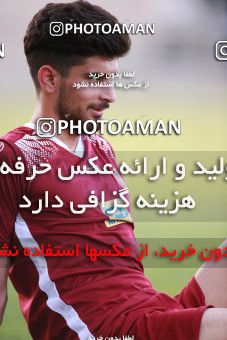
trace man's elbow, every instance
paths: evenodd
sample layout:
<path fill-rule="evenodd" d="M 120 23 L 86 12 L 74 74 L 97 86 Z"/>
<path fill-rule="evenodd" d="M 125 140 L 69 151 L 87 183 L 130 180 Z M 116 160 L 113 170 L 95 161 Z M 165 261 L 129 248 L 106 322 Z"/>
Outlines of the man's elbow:
<path fill-rule="evenodd" d="M 0 293 L 0 325 L 2 325 L 4 312 L 5 310 L 8 298 L 7 291 L 5 290 L 1 292 Z"/>

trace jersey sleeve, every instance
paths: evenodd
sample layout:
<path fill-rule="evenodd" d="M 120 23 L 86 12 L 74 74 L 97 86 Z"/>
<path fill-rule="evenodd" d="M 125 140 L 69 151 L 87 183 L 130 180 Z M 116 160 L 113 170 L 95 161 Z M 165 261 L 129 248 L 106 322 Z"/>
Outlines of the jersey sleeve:
<path fill-rule="evenodd" d="M 18 213 L 19 203 L 21 200 L 21 198 L 24 194 L 25 186 L 25 174 L 2 174 L 2 170 L 3 162 L 10 166 L 11 169 L 15 169 L 15 164 L 17 161 L 18 157 L 13 147 L 7 142 L 3 140 L 0 140 L 0 244 L 9 243 L 13 231 L 16 218 Z"/>

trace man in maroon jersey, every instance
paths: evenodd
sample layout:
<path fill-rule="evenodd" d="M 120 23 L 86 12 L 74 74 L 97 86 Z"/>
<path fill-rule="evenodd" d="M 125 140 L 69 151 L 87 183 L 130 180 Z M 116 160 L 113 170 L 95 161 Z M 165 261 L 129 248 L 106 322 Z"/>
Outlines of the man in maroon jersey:
<path fill-rule="evenodd" d="M 35 15 L 28 27 L 24 41 L 25 53 L 37 93 L 37 104 L 30 122 L 7 133 L 0 141 L 0 164 L 5 161 L 12 170 L 18 163 L 17 174 L 1 170 L 0 178 L 0 243 L 18 249 L 18 256 L 0 257 L 0 316 L 2 320 L 7 298 L 7 278 L 8 274 L 18 293 L 22 312 L 26 320 L 33 339 L 41 340 L 62 339 L 93 339 L 99 336 L 115 338 L 127 335 L 134 339 L 181 340 L 198 339 L 203 340 L 226 339 L 227 329 L 227 269 L 220 263 L 221 269 L 216 265 L 211 269 L 201 268 L 180 294 L 173 298 L 156 291 L 144 275 L 141 263 L 136 259 L 137 251 L 133 230 L 133 221 L 130 214 L 130 206 L 111 213 L 109 208 L 116 198 L 115 193 L 125 191 L 125 185 L 117 170 L 113 150 L 106 140 L 97 134 L 91 136 L 71 134 L 66 130 L 60 135 L 51 138 L 37 136 L 36 123 L 39 119 L 70 120 L 75 122 L 100 119 L 104 111 L 115 99 L 114 87 L 73 89 L 74 82 L 93 82 L 89 75 L 98 72 L 104 75 L 118 71 L 117 59 L 129 51 L 130 41 L 128 34 L 115 33 L 106 35 L 102 32 L 89 34 L 69 32 L 61 32 L 62 25 L 75 23 L 80 24 L 119 24 L 116 18 L 101 8 L 84 1 L 77 1 L 72 3 L 58 4 L 49 4 Z M 71 166 L 87 169 L 92 158 L 96 159 L 98 168 L 102 169 L 109 162 L 112 172 L 105 175 L 95 174 L 69 176 Z M 112 245 L 120 251 L 127 248 L 132 251 L 125 257 L 105 257 L 95 260 L 87 255 L 92 248 L 108 248 Z M 89 207 L 82 213 L 71 207 L 71 201 L 75 207 L 82 206 L 95 191 L 99 204 L 94 208 Z M 73 256 L 55 257 L 50 249 L 67 249 Z M 44 162 L 47 170 L 38 175 L 38 170 L 42 172 Z M 60 181 L 58 168 L 65 179 Z M 48 191 L 48 205 L 45 199 Z"/>

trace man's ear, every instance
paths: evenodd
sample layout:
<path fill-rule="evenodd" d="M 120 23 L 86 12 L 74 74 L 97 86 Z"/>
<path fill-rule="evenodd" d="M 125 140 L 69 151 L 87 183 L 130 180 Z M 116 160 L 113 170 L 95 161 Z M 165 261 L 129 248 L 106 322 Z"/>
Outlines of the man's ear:
<path fill-rule="evenodd" d="M 49 65 L 43 65 L 39 70 L 37 75 L 41 90 L 42 89 L 48 93 L 52 93 L 56 91 L 58 88 L 60 81 L 60 75 L 54 68 Z"/>

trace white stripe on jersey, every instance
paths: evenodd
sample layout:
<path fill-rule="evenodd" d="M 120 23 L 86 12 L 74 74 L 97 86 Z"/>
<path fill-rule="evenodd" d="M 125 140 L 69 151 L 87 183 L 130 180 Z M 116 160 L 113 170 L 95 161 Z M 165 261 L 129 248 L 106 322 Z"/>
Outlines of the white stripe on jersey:
<path fill-rule="evenodd" d="M 80 318 L 77 312 L 73 308 L 72 306 L 67 304 L 62 301 L 60 297 L 55 284 L 50 278 L 48 272 L 47 262 L 44 256 L 40 255 L 35 257 L 30 255 L 30 258 L 34 264 L 39 275 L 39 286 L 42 291 L 46 293 L 48 297 L 47 302 L 49 308 L 62 316 L 65 320 L 70 329 L 74 330 L 78 335 L 79 339 L 86 340 L 94 337 L 90 332 L 87 326 Z M 29 230 L 28 226 L 19 213 L 16 218 L 15 227 L 15 231 L 18 238 L 23 248 L 28 248 L 32 251 L 35 247 L 39 249 L 39 246 L 31 234 Z"/>

